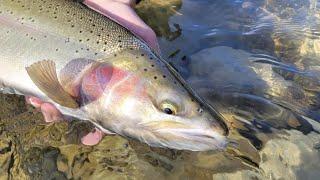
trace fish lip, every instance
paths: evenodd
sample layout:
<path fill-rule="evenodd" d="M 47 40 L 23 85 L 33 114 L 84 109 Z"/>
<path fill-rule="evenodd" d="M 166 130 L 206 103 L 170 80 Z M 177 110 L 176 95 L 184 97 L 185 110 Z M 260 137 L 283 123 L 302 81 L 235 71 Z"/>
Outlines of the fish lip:
<path fill-rule="evenodd" d="M 182 136 L 188 136 L 190 143 L 200 144 L 204 144 L 207 146 L 209 146 L 204 151 L 216 149 L 214 150 L 223 149 L 227 146 L 227 139 L 223 136 L 217 133 L 216 134 L 204 133 L 195 133 L 181 132 Z M 188 150 L 197 151 L 202 151 L 204 150 L 200 150 L 190 149 Z"/>
<path fill-rule="evenodd" d="M 175 128 L 171 129 L 170 128 L 168 129 L 162 129 L 156 130 L 159 132 L 168 130 L 169 131 L 174 131 L 176 133 L 182 135 L 180 136 L 185 136 L 190 137 L 191 140 L 193 138 L 191 137 L 204 138 L 219 141 L 224 139 L 226 137 L 220 134 L 221 133 L 214 131 L 216 130 L 208 129 L 205 130 L 201 129 L 179 129 Z"/>
<path fill-rule="evenodd" d="M 217 137 L 218 136 L 202 135 L 194 135 L 194 137 L 198 137 L 203 139 L 212 140 L 210 141 L 214 142 L 215 145 L 213 146 L 217 149 L 222 149 L 226 147 L 227 143 L 227 138 L 226 140 L 225 136 Z"/>
<path fill-rule="evenodd" d="M 154 123 L 148 123 L 143 125 L 147 132 L 150 132 L 156 140 L 154 146 L 168 147 L 170 148 L 183 150 L 198 151 L 220 150 L 225 148 L 227 143 L 227 138 L 215 129 L 214 129 L 209 126 L 205 127 L 201 125 L 192 127 L 170 127 L 162 128 L 158 129 Z M 148 138 L 140 140 L 148 144 L 152 144 L 152 141 L 147 140 Z M 146 125 L 150 125 L 154 127 L 150 131 L 150 126 L 144 126 Z M 186 144 L 190 144 L 187 147 Z"/>

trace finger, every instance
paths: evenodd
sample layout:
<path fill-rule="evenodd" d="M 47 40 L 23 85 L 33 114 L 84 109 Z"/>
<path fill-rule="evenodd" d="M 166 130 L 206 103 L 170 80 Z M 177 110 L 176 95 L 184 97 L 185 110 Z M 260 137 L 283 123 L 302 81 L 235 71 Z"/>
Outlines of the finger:
<path fill-rule="evenodd" d="M 148 26 L 144 26 L 143 28 L 129 27 L 128 29 L 133 32 L 133 33 L 139 37 L 141 37 L 155 52 L 156 50 L 156 53 L 160 54 L 161 50 L 160 51 L 160 47 L 158 43 L 157 37 L 154 31 Z"/>
<path fill-rule="evenodd" d="M 100 130 L 96 128 L 95 129 L 94 131 L 89 133 L 83 137 L 81 139 L 82 144 L 86 145 L 91 146 L 98 144 L 102 139 L 104 137 L 104 133 Z"/>
<path fill-rule="evenodd" d="M 40 109 L 44 117 L 45 122 L 55 122 L 63 120 L 63 116 L 62 115 L 57 108 L 53 105 L 52 104 L 43 102 L 42 100 L 36 97 L 28 96 L 25 97 L 27 104 L 31 104 L 33 106 L 38 109 Z"/>
<path fill-rule="evenodd" d="M 45 122 L 56 122 L 61 121 L 63 120 L 63 116 L 62 115 L 57 108 L 53 105 L 49 103 L 43 103 L 40 108 L 45 120 Z"/>
<path fill-rule="evenodd" d="M 137 36 L 141 38 L 153 49 L 158 53 L 160 53 L 160 49 L 158 43 L 155 32 L 137 15 L 133 9 L 129 4 L 117 1 L 111 0 L 106 0 L 102 1 L 96 0 L 85 0 L 84 3 L 85 4 L 92 9 L 112 19 L 120 24 L 125 27 Z"/>
<path fill-rule="evenodd" d="M 45 122 L 49 122 L 48 123 L 61 121 L 63 120 L 63 116 L 55 106 L 50 103 L 43 102 L 42 100 L 36 97 L 28 96 L 25 97 L 27 103 L 30 104 L 36 108 L 40 109 L 43 115 Z M 93 146 L 94 145 L 98 144 L 101 140 L 103 138 L 104 134 L 103 132 L 96 128 L 95 128 L 94 132 L 92 132 L 84 136 L 81 140 L 81 142 L 85 145 Z"/>
<path fill-rule="evenodd" d="M 30 96 L 26 96 L 25 99 L 27 104 L 29 104 L 33 106 L 38 109 L 42 106 L 41 105 L 43 102 L 38 98 Z"/>
<path fill-rule="evenodd" d="M 110 1 L 118 2 L 128 5 L 132 7 L 134 7 L 136 4 L 137 0 L 112 0 Z"/>

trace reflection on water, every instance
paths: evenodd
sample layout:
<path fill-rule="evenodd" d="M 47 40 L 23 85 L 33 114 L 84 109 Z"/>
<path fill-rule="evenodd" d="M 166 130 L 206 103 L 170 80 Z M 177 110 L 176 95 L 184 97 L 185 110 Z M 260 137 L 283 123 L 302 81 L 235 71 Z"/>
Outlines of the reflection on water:
<path fill-rule="evenodd" d="M 66 179 L 94 178 L 99 179 L 107 177 L 125 179 L 134 177 L 138 179 L 163 178 L 182 179 L 244 179 L 293 179 L 297 178 L 318 179 L 320 164 L 320 50 L 320 1 L 316 0 L 157 0 L 146 0 L 137 7 L 138 12 L 153 29 L 157 32 L 164 56 L 210 104 L 214 105 L 225 117 L 231 132 L 229 138 L 236 143 L 222 152 L 191 152 L 152 148 L 138 142 L 115 136 L 106 137 L 98 146 L 92 147 L 81 146 L 78 142 L 87 125 L 74 121 L 69 124 L 61 123 L 48 126 L 41 123 L 41 115 L 23 104 L 23 98 L 16 98 L 12 96 L 1 96 L 2 107 L 0 113 L 0 178 L 15 177 L 39 179 L 47 178 Z"/>

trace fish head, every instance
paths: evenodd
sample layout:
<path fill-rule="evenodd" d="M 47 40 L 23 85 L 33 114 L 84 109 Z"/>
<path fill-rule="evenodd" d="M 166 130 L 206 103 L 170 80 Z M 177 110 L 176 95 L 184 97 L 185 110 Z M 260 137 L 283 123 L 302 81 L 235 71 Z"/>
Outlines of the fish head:
<path fill-rule="evenodd" d="M 182 86 L 175 84 L 171 84 L 163 85 L 159 84 L 156 88 L 149 88 L 154 90 L 147 91 L 147 97 L 144 99 L 135 99 L 138 110 L 134 109 L 130 114 L 131 114 L 130 120 L 135 123 L 130 127 L 124 128 L 125 134 L 126 136 L 135 137 L 144 142 L 152 146 L 158 146 L 184 150 L 201 151 L 220 149 L 224 148 L 226 144 L 225 134 L 226 134 L 225 130 L 218 121 L 214 118 L 210 112 L 203 107 L 188 93 L 185 90 Z M 126 102 L 122 108 L 128 110 Z"/>
<path fill-rule="evenodd" d="M 99 98 L 92 103 L 93 107 L 87 108 L 96 113 L 95 120 L 100 127 L 107 129 L 124 136 L 134 138 L 153 146 L 196 151 L 204 151 L 224 148 L 226 144 L 226 130 L 216 118 L 212 114 L 208 108 L 202 106 L 168 69 L 165 65 L 154 57 L 150 60 L 149 56 L 133 55 L 132 54 L 125 57 L 119 57 L 113 60 L 112 71 L 109 66 L 100 66 L 94 71 L 95 77 L 100 77 L 100 82 L 107 81 L 106 85 L 102 88 L 104 92 L 100 93 Z M 87 81 L 92 84 L 92 79 L 83 79 L 84 84 Z M 89 89 L 93 89 L 96 93 L 98 88 L 92 88 L 90 85 Z"/>

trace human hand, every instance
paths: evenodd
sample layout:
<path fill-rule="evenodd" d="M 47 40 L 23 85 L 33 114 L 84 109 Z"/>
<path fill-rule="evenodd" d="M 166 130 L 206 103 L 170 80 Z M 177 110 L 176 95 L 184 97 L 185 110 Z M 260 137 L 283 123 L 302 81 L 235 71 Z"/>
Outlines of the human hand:
<path fill-rule="evenodd" d="M 132 33 L 141 38 L 154 50 L 158 53 L 160 53 L 160 49 L 157 40 L 155 32 L 136 14 L 133 8 L 136 0 L 84 0 L 83 4 L 85 4 L 92 9 L 106 16 L 122 25 L 132 32 Z"/>
<path fill-rule="evenodd" d="M 155 52 L 160 53 L 160 49 L 157 40 L 156 36 L 153 30 L 140 19 L 133 9 L 135 5 L 135 0 L 84 0 L 84 4 L 90 8 L 108 17 L 117 22 L 132 32 L 137 36 L 143 39 Z M 26 97 L 26 102 L 32 105 L 41 111 L 43 115 L 46 122 L 55 122 L 63 120 L 63 115 L 59 112 L 55 106 L 49 103 L 41 101 L 39 98 L 33 97 Z M 81 142 L 86 145 L 95 145 L 99 143 L 105 134 L 99 129 L 95 128 L 95 130 L 81 138 Z"/>

